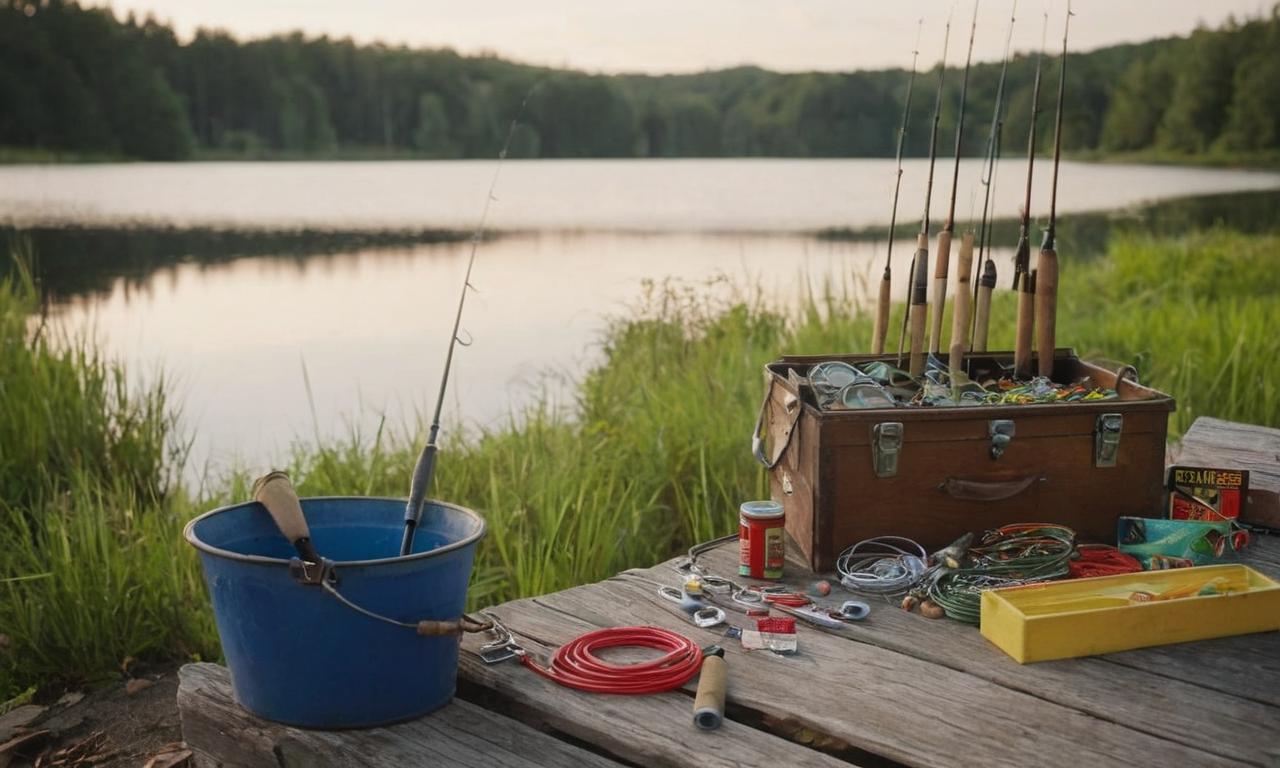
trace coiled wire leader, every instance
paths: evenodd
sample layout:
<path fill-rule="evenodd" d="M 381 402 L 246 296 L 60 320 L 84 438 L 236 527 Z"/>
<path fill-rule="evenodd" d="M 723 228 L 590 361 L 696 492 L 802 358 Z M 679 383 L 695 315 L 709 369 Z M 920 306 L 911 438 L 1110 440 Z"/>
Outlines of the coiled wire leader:
<path fill-rule="evenodd" d="M 910 591 L 920 582 L 927 570 L 928 555 L 921 544 L 905 537 L 886 535 L 867 539 L 856 543 L 843 551 L 836 561 L 836 569 L 842 585 L 851 590 L 862 594 L 879 595 L 888 598 L 901 595 Z"/>

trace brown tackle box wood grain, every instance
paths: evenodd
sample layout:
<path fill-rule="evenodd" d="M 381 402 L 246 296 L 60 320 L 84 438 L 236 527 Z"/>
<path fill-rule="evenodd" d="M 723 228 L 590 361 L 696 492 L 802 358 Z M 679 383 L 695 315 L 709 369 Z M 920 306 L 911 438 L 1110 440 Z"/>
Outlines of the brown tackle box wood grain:
<path fill-rule="evenodd" d="M 834 360 L 855 364 L 895 358 L 880 355 L 789 356 L 766 365 L 767 393 L 761 409 L 757 455 L 770 469 L 772 498 L 783 503 L 787 529 L 815 571 L 831 571 L 841 550 L 860 540 L 879 535 L 905 535 L 934 552 L 964 534 L 1016 522 L 1054 522 L 1074 528 L 1082 541 L 1114 543 L 1116 519 L 1122 515 L 1157 516 L 1163 508 L 1164 460 L 1168 418 L 1176 404 L 1170 396 L 1136 383 L 1135 378 L 1082 361 L 1069 348 L 1056 351 L 1053 380 L 1067 383 L 1089 375 L 1096 386 L 1117 389 L 1119 399 L 1055 404 L 820 410 L 810 387 L 796 384 L 815 363 Z M 1013 353 L 995 352 L 970 355 L 975 372 L 1009 367 Z"/>

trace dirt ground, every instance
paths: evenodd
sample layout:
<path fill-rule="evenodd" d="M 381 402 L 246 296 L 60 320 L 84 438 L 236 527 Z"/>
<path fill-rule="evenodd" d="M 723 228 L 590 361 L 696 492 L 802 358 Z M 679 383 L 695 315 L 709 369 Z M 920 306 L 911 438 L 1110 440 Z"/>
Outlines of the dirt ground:
<path fill-rule="evenodd" d="M 150 759 L 182 739 L 176 699 L 178 681 L 176 667 L 155 669 L 130 681 L 114 682 L 90 691 L 68 693 L 58 702 L 50 703 L 40 716 L 24 726 L 27 732 L 45 730 L 52 732 L 48 741 L 13 754 L 12 766 L 32 765 L 37 757 L 43 753 L 43 764 L 71 766 L 145 766 Z M 0 717 L 0 745 L 23 730 L 12 727 L 5 728 Z M 5 755 L 0 753 L 0 767 L 6 763 Z M 59 763 L 58 750 L 69 750 L 62 753 Z"/>

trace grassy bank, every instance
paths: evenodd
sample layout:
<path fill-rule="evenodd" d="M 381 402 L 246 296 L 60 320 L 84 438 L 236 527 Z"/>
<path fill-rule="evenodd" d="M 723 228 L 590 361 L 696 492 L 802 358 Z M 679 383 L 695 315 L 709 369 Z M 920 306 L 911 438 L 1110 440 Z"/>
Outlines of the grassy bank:
<path fill-rule="evenodd" d="M 553 590 L 668 557 L 686 545 L 732 529 L 738 501 L 767 495 L 764 477 L 746 447 L 762 390 L 761 365 L 782 353 L 813 353 L 868 348 L 871 325 L 842 290 L 815 287 L 789 312 L 770 307 L 755 294 L 720 284 L 707 286 L 651 286 L 632 312 L 614 322 L 604 338 L 604 361 L 579 384 L 569 412 L 545 401 L 492 430 L 453 436 L 440 461 L 437 495 L 482 510 L 492 526 L 477 559 L 471 595 L 473 606 Z M 179 537 L 182 522 L 222 500 L 246 498 L 247 477 L 232 477 L 214 497 L 194 499 L 168 483 L 175 459 L 164 451 L 177 437 L 162 386 L 135 398 L 122 387 L 124 374 L 80 342 L 54 344 L 29 321 L 37 300 L 28 282 L 11 279 L 0 293 L 2 483 L 6 483 L 0 530 L 0 630 L 9 640 L 0 654 L 0 700 L 33 684 L 109 675 L 126 656 L 177 658 L 217 656 L 217 645 L 194 555 Z M 1180 404 L 1171 426 L 1176 434 L 1200 414 L 1280 426 L 1280 338 L 1272 334 L 1280 309 L 1280 276 L 1273 270 L 1280 238 L 1213 230 L 1170 240 L 1128 235 L 1113 240 L 1106 258 L 1064 261 L 1060 337 L 1087 355 L 1137 362 L 1146 382 L 1175 394 Z M 402 495 L 420 436 L 381 432 L 298 448 L 288 463 L 304 494 Z M 1013 298 L 1003 290 L 994 310 L 993 342 L 1007 345 L 1012 331 Z M 21 453 L 10 453 L 9 438 L 30 433 L 25 443 Z M 55 370 L 63 383 L 44 394 Z"/>
<path fill-rule="evenodd" d="M 1144 150 L 1119 151 L 1089 150 L 1069 153 L 1069 159 L 1087 162 L 1122 164 L 1139 164 L 1248 169 L 1272 169 L 1280 167 L 1280 150 L 1234 151 L 1217 149 L 1201 152 L 1181 152 L 1162 149 L 1149 148 Z"/>
<path fill-rule="evenodd" d="M 127 385 L 125 370 L 103 359 L 90 342 L 62 337 L 38 319 L 38 296 L 27 272 L 20 267 L 0 281 L 0 702 L 36 683 L 90 679 L 111 673 L 127 656 L 214 656 L 218 650 L 197 565 L 178 545 L 182 523 L 194 511 L 191 502 L 169 484 L 182 450 L 175 430 L 176 412 L 163 382 L 141 392 Z"/>

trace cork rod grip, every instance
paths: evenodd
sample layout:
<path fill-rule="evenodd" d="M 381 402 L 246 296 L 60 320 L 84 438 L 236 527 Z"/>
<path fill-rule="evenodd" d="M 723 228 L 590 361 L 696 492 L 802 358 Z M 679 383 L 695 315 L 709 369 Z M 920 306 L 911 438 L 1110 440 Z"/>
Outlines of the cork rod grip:
<path fill-rule="evenodd" d="M 953 374 L 962 367 L 964 354 L 967 350 L 967 334 L 969 326 L 971 303 L 969 287 L 972 264 L 974 237 L 971 232 L 963 236 L 957 263 L 957 276 L 949 361 L 949 366 Z"/>
<path fill-rule="evenodd" d="M 1056 251 L 1049 249 L 1040 251 L 1037 268 L 1035 312 L 1038 359 L 1038 372 L 1040 376 L 1050 377 L 1053 371 L 1056 336 L 1056 307 L 1058 276 L 1058 260 Z"/>
<path fill-rule="evenodd" d="M 257 479 L 253 484 L 252 498 L 265 507 L 283 536 L 295 547 L 302 558 L 311 562 L 319 562 L 320 558 L 311 541 L 309 530 L 298 496 L 288 477 L 284 472 L 274 471 Z"/>
<path fill-rule="evenodd" d="M 952 239 L 952 231 L 944 229 L 938 234 L 937 251 L 934 274 L 934 295 L 929 348 L 931 353 L 938 353 L 941 349 L 943 317 L 946 300 L 946 295 Z"/>
<path fill-rule="evenodd" d="M 912 377 L 918 377 L 923 374 L 925 357 L 925 333 L 927 309 L 927 305 L 913 305 L 910 322 L 911 336 L 911 348 L 909 372 Z"/>
<path fill-rule="evenodd" d="M 975 308 L 973 351 L 986 351 L 988 343 L 989 329 L 989 313 L 993 288 L 989 286 L 980 284 L 978 292 L 977 306 Z"/>
<path fill-rule="evenodd" d="M 880 285 L 873 331 L 872 350 L 873 354 L 883 354 L 890 311 L 890 296 L 891 280 L 887 269 Z"/>
<path fill-rule="evenodd" d="M 1018 294 L 1014 360 L 1015 366 L 1015 375 L 1019 378 L 1025 379 L 1031 377 L 1031 351 L 1033 334 L 1034 312 L 1034 295 L 1030 290 L 1020 288 Z"/>
<path fill-rule="evenodd" d="M 699 680 L 693 707 L 694 725 L 703 730 L 713 730 L 719 727 L 723 721 L 727 684 L 727 662 L 719 655 L 707 655 L 702 662 Z"/>

